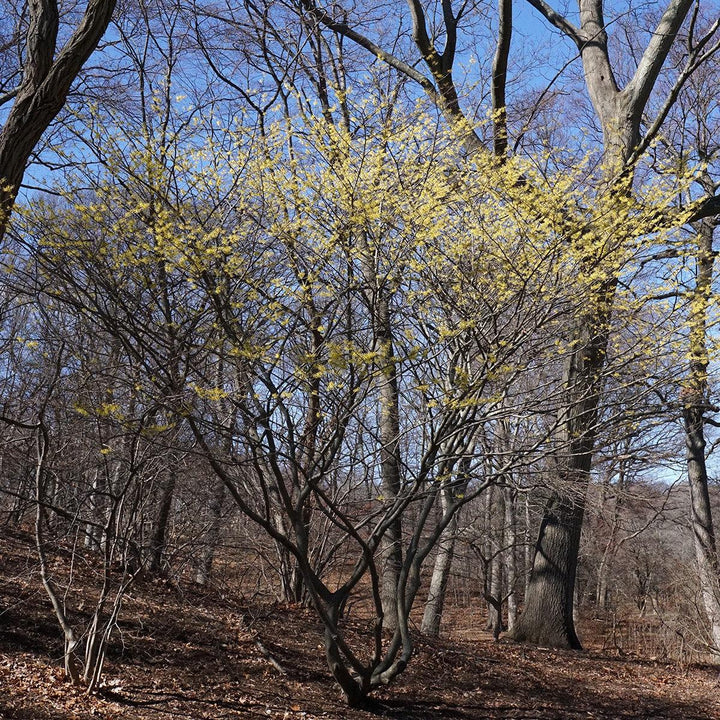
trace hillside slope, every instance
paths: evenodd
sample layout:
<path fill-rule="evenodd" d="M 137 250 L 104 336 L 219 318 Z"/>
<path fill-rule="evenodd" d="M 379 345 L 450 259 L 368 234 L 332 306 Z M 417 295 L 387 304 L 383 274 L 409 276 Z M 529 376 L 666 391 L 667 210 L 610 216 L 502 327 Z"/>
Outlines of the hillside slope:
<path fill-rule="evenodd" d="M 592 650 L 582 653 L 552 651 L 519 646 L 506 641 L 496 644 L 486 635 L 470 640 L 418 641 L 416 657 L 398 683 L 377 694 L 375 705 L 367 710 L 347 710 L 324 664 L 319 626 L 311 611 L 293 607 L 249 605 L 241 599 L 195 588 L 148 581 L 134 587 L 123 608 L 120 633 L 113 639 L 102 692 L 90 697 L 66 684 L 62 676 L 60 635 L 37 576 L 29 537 L 15 536 L 0 541 L 0 718 L 32 720 L 140 720 L 260 718 L 369 720 L 379 716 L 408 720 L 440 720 L 592 718 L 607 720 L 678 718 L 693 720 L 720 719 L 720 677 L 717 669 L 706 667 L 681 668 L 660 663 L 618 657 Z"/>

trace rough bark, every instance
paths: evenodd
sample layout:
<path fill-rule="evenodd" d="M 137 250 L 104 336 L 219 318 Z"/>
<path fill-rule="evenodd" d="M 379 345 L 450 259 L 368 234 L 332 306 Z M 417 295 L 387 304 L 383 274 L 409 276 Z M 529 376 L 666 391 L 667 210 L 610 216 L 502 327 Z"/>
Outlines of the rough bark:
<path fill-rule="evenodd" d="M 553 494 L 546 506 L 535 548 L 535 556 L 524 609 L 513 636 L 515 640 L 545 646 L 580 649 L 581 645 L 576 633 L 573 620 L 573 600 L 577 560 L 577 549 L 583 514 L 583 501 L 573 502 L 572 496 L 565 494 Z"/>
<path fill-rule="evenodd" d="M 89 497 L 89 506 L 93 522 L 86 524 L 84 544 L 86 548 L 96 551 L 100 551 L 101 531 L 101 526 L 99 522 L 102 512 L 100 508 L 101 499 L 100 492 L 100 473 L 95 469 Z"/>
<path fill-rule="evenodd" d="M 533 564 L 525 600 L 525 607 L 514 635 L 515 640 L 556 647 L 581 648 L 573 622 L 573 598 L 581 531 L 584 514 L 584 499 L 589 477 L 596 434 L 596 422 L 602 384 L 602 373 L 607 345 L 614 284 L 610 281 L 596 293 L 585 315 L 580 318 L 574 332 L 576 341 L 566 363 L 564 383 L 567 399 L 558 419 L 557 447 L 552 458 L 552 491 L 546 505 L 535 545 Z"/>
<path fill-rule="evenodd" d="M 584 497 L 589 478 L 596 433 L 596 421 L 602 389 L 602 373 L 606 360 L 607 337 L 617 279 L 611 268 L 592 290 L 588 308 L 576 325 L 564 378 L 567 401 L 558 418 L 558 444 L 554 459 L 555 470 L 554 491 L 546 507 L 538 537 L 524 610 L 514 636 L 517 640 L 557 647 L 581 648 L 573 622 L 573 599 L 580 536 L 584 513 Z M 608 51 L 602 0 L 580 0 L 580 28 L 553 11 L 543 0 L 529 0 L 548 20 L 575 41 L 582 59 L 588 93 L 603 129 L 606 191 L 612 192 L 613 185 L 622 174 L 632 177 L 632 169 L 627 164 L 640 140 L 640 120 L 648 99 L 692 0 L 671 0 L 639 61 L 635 75 L 621 91 L 617 85 Z"/>
<path fill-rule="evenodd" d="M 59 14 L 56 0 L 31 0 L 28 4 L 28 27 L 22 79 L 4 125 L 0 132 L 0 239 L 3 236 L 30 157 L 42 135 L 63 107 L 72 83 L 106 31 L 115 7 L 115 0 L 89 0 L 82 19 L 62 49 L 56 55 L 56 47 L 59 24 Z"/>
<path fill-rule="evenodd" d="M 696 280 L 693 294 L 690 318 L 690 364 L 687 382 L 682 393 L 688 479 L 691 507 L 691 520 L 701 596 L 708 620 L 712 644 L 715 650 L 720 654 L 720 585 L 718 556 L 708 486 L 708 479 L 705 455 L 705 413 L 707 409 L 708 382 L 707 317 L 711 288 L 714 259 L 713 238 L 716 221 L 707 219 L 700 223 L 697 232 Z"/>

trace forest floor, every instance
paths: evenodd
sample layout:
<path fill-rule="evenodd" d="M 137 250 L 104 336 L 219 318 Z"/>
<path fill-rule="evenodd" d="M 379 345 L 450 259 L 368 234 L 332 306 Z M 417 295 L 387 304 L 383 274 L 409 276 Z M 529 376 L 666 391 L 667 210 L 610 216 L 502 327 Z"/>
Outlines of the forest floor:
<path fill-rule="evenodd" d="M 0 539 L 0 718 L 32 720 L 140 720 L 260 718 L 372 720 L 378 716 L 403 720 L 561 719 L 646 720 L 653 719 L 720 720 L 720 669 L 707 666 L 678 666 L 605 652 L 590 645 L 584 652 L 567 652 L 521 646 L 505 640 L 495 643 L 490 635 L 462 623 L 457 610 L 447 638 L 430 641 L 418 638 L 415 657 L 396 683 L 375 695 L 373 708 L 348 710 L 330 677 L 321 647 L 322 635 L 313 612 L 297 607 L 249 604 L 216 590 L 159 582 L 142 582 L 133 587 L 123 607 L 119 632 L 111 644 L 102 689 L 90 696 L 66 683 L 62 673 L 60 633 L 35 568 L 29 537 L 16 536 Z M 350 628 L 354 640 L 363 640 L 363 627 Z"/>

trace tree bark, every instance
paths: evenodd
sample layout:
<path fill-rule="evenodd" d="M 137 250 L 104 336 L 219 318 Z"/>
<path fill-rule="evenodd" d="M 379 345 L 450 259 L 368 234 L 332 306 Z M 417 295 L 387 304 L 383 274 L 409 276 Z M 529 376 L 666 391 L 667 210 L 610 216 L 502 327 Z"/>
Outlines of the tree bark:
<path fill-rule="evenodd" d="M 166 551 L 168 526 L 177 479 L 176 470 L 171 466 L 161 489 L 160 504 L 156 521 L 154 527 L 150 547 L 150 559 L 149 572 L 154 575 L 160 575 L 162 570 L 163 557 Z"/>
<path fill-rule="evenodd" d="M 487 530 L 489 537 L 487 553 L 488 562 L 484 582 L 484 593 L 486 598 L 488 616 L 485 630 L 492 631 L 497 639 L 503 627 L 502 618 L 503 585 L 504 535 L 504 528 L 505 514 L 503 489 L 497 486 L 492 486 L 487 493 L 488 511 L 487 522 L 488 520 Z"/>
<path fill-rule="evenodd" d="M 360 251 L 361 268 L 366 291 L 366 298 L 371 317 L 378 370 L 375 381 L 379 403 L 379 434 L 381 485 L 383 502 L 392 506 L 400 492 L 401 482 L 399 399 L 397 371 L 394 353 L 390 305 L 390 289 L 385 286 L 387 281 L 378 273 L 372 249 L 364 232 L 359 232 L 357 240 Z M 381 546 L 382 605 L 384 626 L 392 631 L 396 628 L 398 620 L 398 583 L 402 566 L 402 527 L 399 515 L 383 535 Z"/>
<path fill-rule="evenodd" d="M 584 498 L 590 474 L 609 330 L 618 272 L 610 267 L 604 270 L 601 257 L 596 265 L 591 256 L 587 272 L 600 272 L 601 278 L 592 290 L 587 309 L 576 325 L 564 379 L 567 401 L 558 418 L 558 444 L 554 459 L 556 479 L 553 494 L 546 507 L 539 533 L 524 611 L 514 636 L 516 640 L 557 647 L 581 648 L 573 622 L 573 598 L 584 509 Z M 617 85 L 609 56 L 602 0 L 580 0 L 580 28 L 576 27 L 555 12 L 542 0 L 529 0 L 548 20 L 575 41 L 582 59 L 588 92 L 603 129 L 605 191 L 614 192 L 613 186 L 623 173 L 632 179 L 632 167 L 627 166 L 640 139 L 640 121 L 648 99 L 681 25 L 693 0 L 671 0 L 648 43 L 633 77 L 621 91 Z"/>
<path fill-rule="evenodd" d="M 516 519 L 516 512 L 517 494 L 514 488 L 507 486 L 504 490 L 505 494 L 505 556 L 504 561 L 507 591 L 507 632 L 512 635 L 516 629 L 518 618 L 518 607 L 516 591 L 517 581 L 517 572 L 516 549 L 517 540 Z"/>
<path fill-rule="evenodd" d="M 535 549 L 535 556 L 524 609 L 513 637 L 515 640 L 544 646 L 580 649 L 581 645 L 575 630 L 573 618 L 573 600 L 577 561 L 577 551 L 584 507 L 583 501 L 574 502 L 570 494 L 553 494 L 546 506 Z"/>
<path fill-rule="evenodd" d="M 688 479 L 691 507 L 691 521 L 701 596 L 708 621 L 713 649 L 720 654 L 720 589 L 719 566 L 710 499 L 708 489 L 708 479 L 705 455 L 704 413 L 707 409 L 708 371 L 707 330 L 706 326 L 714 260 L 713 237 L 716 221 L 707 219 L 699 223 L 697 234 L 696 281 L 691 302 L 690 325 L 690 363 L 688 379 L 682 393 Z"/>
<path fill-rule="evenodd" d="M 56 0 L 30 0 L 23 77 L 4 125 L 0 132 L 0 240 L 4 234 L 30 157 L 42 135 L 63 107 L 72 83 L 106 31 L 116 4 L 114 0 L 89 0 L 82 19 L 60 52 L 55 55 L 59 23 L 59 14 Z"/>
<path fill-rule="evenodd" d="M 597 431 L 596 426 L 612 303 L 615 286 L 611 279 L 597 292 L 586 314 L 579 319 L 575 332 L 575 343 L 566 363 L 564 383 L 567 400 L 558 417 L 557 446 L 552 458 L 553 488 L 546 504 L 536 543 L 532 569 L 525 600 L 525 607 L 514 636 L 515 640 L 547 646 L 581 649 L 581 645 L 575 631 L 573 617 L 573 599 L 586 490 L 589 480 L 593 448 Z"/>
<path fill-rule="evenodd" d="M 226 491 L 225 484 L 217 481 L 215 490 L 211 499 L 209 510 L 210 514 L 210 522 L 201 555 L 195 575 L 195 582 L 204 587 L 209 582 L 211 571 L 216 549 L 219 543 L 222 521 L 222 512 L 225 501 Z"/>
<path fill-rule="evenodd" d="M 389 301 L 383 296 L 378 301 L 377 329 L 376 333 L 383 366 L 380 376 L 380 431 L 382 486 L 384 501 L 388 503 L 394 502 L 400 492 L 401 481 L 399 441 L 400 437 L 399 418 L 399 398 L 396 366 L 393 357 L 393 341 L 389 313 Z M 402 565 L 402 529 L 400 515 L 388 529 L 383 538 L 382 549 L 383 562 L 382 577 L 382 601 L 385 627 L 393 630 L 397 625 L 398 582 Z"/>
<path fill-rule="evenodd" d="M 433 637 L 439 636 L 445 597 L 453 559 L 459 519 L 459 515 L 456 511 L 450 522 L 442 532 L 437 544 L 437 552 L 421 625 L 421 632 Z M 449 495 L 453 490 L 448 487 L 444 487 L 440 495 L 443 516 L 449 511 L 451 499 Z"/>

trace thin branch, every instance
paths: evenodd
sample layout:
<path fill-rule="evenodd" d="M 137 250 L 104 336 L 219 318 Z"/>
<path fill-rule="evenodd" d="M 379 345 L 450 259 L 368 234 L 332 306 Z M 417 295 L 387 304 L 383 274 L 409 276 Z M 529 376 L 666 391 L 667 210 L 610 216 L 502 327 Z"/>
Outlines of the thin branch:
<path fill-rule="evenodd" d="M 412 66 L 384 50 L 365 36 L 351 28 L 347 23 L 334 20 L 328 13 L 316 6 L 313 0 L 301 0 L 302 5 L 315 20 L 331 30 L 351 40 L 368 51 L 387 64 L 417 82 L 434 102 L 440 102 L 439 94 L 432 81 Z"/>
<path fill-rule="evenodd" d="M 18 87 L 1 96 L 0 97 L 0 106 L 1 106 L 8 102 L 17 96 L 20 88 Z"/>

